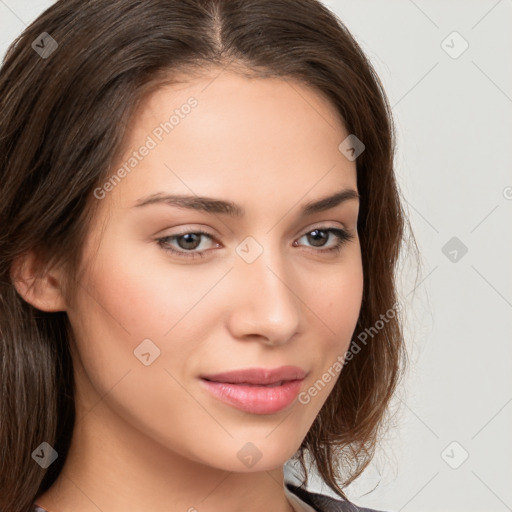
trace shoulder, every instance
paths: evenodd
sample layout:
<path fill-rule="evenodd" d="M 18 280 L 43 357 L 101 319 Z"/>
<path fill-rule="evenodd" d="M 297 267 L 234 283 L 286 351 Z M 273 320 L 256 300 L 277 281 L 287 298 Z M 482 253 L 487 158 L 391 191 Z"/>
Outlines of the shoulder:
<path fill-rule="evenodd" d="M 291 483 L 287 482 L 286 487 L 299 498 L 319 512 L 387 512 L 379 510 L 360 507 L 348 501 L 309 491 L 303 488 L 297 486 Z"/>

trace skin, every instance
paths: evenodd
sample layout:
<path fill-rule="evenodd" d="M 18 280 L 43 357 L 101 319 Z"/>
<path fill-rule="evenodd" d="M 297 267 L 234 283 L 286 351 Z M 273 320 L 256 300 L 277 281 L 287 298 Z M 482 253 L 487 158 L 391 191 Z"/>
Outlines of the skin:
<path fill-rule="evenodd" d="M 347 200 L 332 209 L 301 218 L 299 206 L 347 187 L 357 191 L 356 166 L 337 149 L 348 134 L 332 104 L 320 94 L 299 82 L 276 79 L 248 79 L 228 70 L 167 86 L 148 97 L 129 126 L 127 155 L 141 146 L 155 128 L 193 95 L 199 103 L 101 202 L 97 217 L 91 220 L 77 292 L 71 299 L 64 292 L 65 275 L 57 267 L 48 271 L 32 292 L 19 281 L 16 288 L 31 304 L 45 311 L 67 311 L 76 339 L 71 343 L 76 384 L 76 421 L 71 448 L 58 481 L 36 501 L 51 512 L 141 511 L 158 510 L 213 512 L 293 510 L 283 490 L 283 464 L 295 453 L 335 384 L 334 378 L 305 405 L 298 401 L 282 412 L 260 415 L 243 412 L 218 400 L 199 386 L 198 375 L 251 367 L 299 366 L 309 373 L 300 390 L 308 390 L 348 347 L 360 312 L 363 288 L 361 252 L 357 231 L 358 199 Z M 243 218 L 177 208 L 162 204 L 133 208 L 135 201 L 157 192 L 199 195 L 234 201 L 247 210 Z M 209 233 L 192 252 L 205 251 L 205 258 L 186 258 L 166 252 L 155 239 L 202 228 Z M 335 234 L 317 245 L 309 234 L 318 225 L 345 229 L 355 237 L 345 242 L 339 254 L 320 252 L 336 244 Z M 134 355 L 134 349 L 148 337 L 160 349 L 160 355 L 147 367 Z M 236 247 L 249 235 L 262 246 L 262 254 L 250 264 L 237 254 Z M 250 441 L 262 455 L 251 468 L 242 463 L 236 453 Z M 183 238 L 168 242 L 175 250 L 187 251 Z"/>

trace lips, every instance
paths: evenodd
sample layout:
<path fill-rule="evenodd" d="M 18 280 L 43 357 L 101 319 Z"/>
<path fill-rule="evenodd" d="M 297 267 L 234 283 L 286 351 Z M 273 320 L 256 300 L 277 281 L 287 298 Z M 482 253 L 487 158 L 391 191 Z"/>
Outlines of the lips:
<path fill-rule="evenodd" d="M 307 372 L 298 367 L 292 366 L 284 366 L 276 369 L 254 368 L 201 376 L 200 382 L 202 387 L 213 396 L 223 402 L 242 411 L 254 414 L 273 414 L 289 407 L 296 400 Z"/>
<path fill-rule="evenodd" d="M 203 379 L 214 382 L 220 382 L 234 384 L 242 384 L 262 386 L 280 385 L 284 382 L 295 380 L 301 380 L 306 376 L 306 372 L 297 366 L 284 366 L 274 369 L 252 368 L 201 376 Z"/>

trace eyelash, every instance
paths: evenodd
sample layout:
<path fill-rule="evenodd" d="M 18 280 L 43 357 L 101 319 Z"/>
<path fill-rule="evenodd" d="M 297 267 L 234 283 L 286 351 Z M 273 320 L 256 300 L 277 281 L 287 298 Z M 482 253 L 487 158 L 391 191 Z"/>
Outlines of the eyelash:
<path fill-rule="evenodd" d="M 176 239 L 188 234 L 197 234 L 204 235 L 211 239 L 213 239 L 212 235 L 202 230 L 197 230 L 195 231 L 188 231 L 156 239 L 158 243 L 163 250 L 179 256 L 180 257 L 190 258 L 205 257 L 206 251 L 194 252 L 190 252 L 182 250 L 178 251 L 169 247 L 168 242 L 169 240 Z M 303 234 L 300 238 L 313 232 L 314 231 L 320 231 L 334 234 L 337 238 L 336 245 L 328 249 L 313 249 L 314 252 L 338 254 L 346 243 L 352 240 L 356 237 L 354 235 L 342 229 L 336 228 L 332 228 L 316 227 Z"/>

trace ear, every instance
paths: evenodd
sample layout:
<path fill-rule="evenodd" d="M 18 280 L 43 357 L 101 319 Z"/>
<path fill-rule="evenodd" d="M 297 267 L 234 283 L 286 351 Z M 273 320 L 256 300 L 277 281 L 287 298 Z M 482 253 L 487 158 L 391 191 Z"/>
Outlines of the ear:
<path fill-rule="evenodd" d="M 29 251 L 15 260 L 11 268 L 11 276 L 14 286 L 21 297 L 37 309 L 48 312 L 66 311 L 66 303 L 63 291 L 63 275 L 56 269 L 42 270 L 42 266 L 34 251 Z"/>

